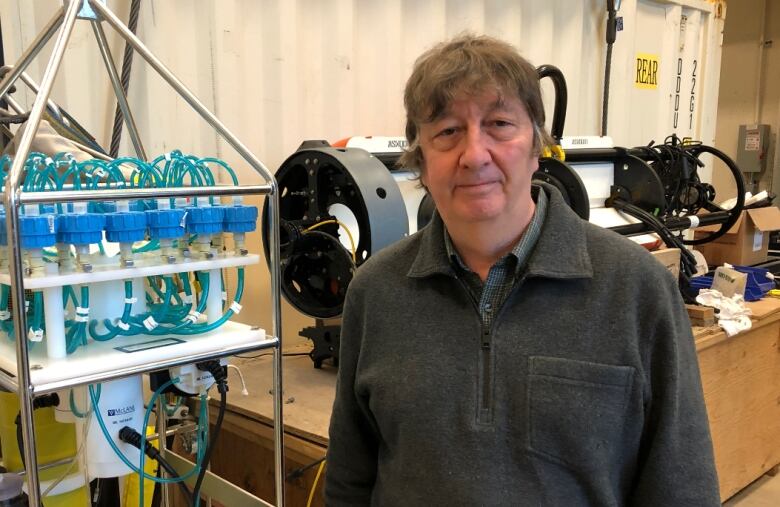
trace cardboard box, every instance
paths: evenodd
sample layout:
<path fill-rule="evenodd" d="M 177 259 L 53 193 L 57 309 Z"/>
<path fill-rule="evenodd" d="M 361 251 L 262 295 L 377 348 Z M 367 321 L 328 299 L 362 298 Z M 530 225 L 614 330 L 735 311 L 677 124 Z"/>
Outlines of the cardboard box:
<path fill-rule="evenodd" d="M 649 252 L 670 271 L 675 278 L 679 278 L 680 266 L 680 250 L 676 248 L 666 248 Z"/>
<path fill-rule="evenodd" d="M 720 266 L 716 268 L 713 278 L 712 289 L 718 291 L 724 296 L 730 298 L 736 294 L 744 296 L 747 282 L 747 274 L 735 270 L 724 266 Z"/>
<path fill-rule="evenodd" d="M 737 221 L 727 233 L 714 241 L 696 247 L 705 257 L 709 265 L 721 265 L 725 263 L 748 266 L 766 261 L 768 257 L 769 231 L 780 230 L 780 209 L 774 206 L 762 208 L 745 210 Z M 718 230 L 721 225 L 711 225 L 695 229 L 695 238 L 698 239 Z"/>

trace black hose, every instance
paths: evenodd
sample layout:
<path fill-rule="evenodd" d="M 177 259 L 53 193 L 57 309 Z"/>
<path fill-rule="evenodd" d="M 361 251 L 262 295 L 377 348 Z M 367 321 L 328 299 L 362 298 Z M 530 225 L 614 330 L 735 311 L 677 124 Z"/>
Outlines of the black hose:
<path fill-rule="evenodd" d="M 116 105 L 115 114 L 109 153 L 112 158 L 117 158 L 121 139 L 123 124 L 123 114 L 118 103 Z M 132 46 L 127 42 L 125 44 L 123 60 L 121 72 L 121 84 L 124 95 L 127 96 L 128 91 L 134 51 Z M 141 4 L 140 0 L 132 0 L 129 17 L 128 26 L 129 30 L 134 34 L 136 33 Z"/>
<path fill-rule="evenodd" d="M 26 465 L 24 451 L 24 445 L 22 428 L 21 421 L 21 415 L 22 414 L 18 413 L 15 420 L 16 430 L 16 436 L 17 444 L 22 465 L 26 470 Z"/>
<path fill-rule="evenodd" d="M 606 55 L 602 115 L 601 136 L 607 136 L 607 130 L 608 110 L 609 96 L 609 92 L 611 69 L 612 51 L 613 45 L 616 39 L 617 23 L 615 4 L 615 0 L 607 0 L 607 10 L 608 14 L 606 34 L 607 51 Z"/>
<path fill-rule="evenodd" d="M 220 404 L 217 418 L 208 447 L 205 452 L 204 457 L 193 492 L 193 498 L 195 499 L 199 498 L 201 488 L 211 457 L 213 451 L 216 445 L 216 442 L 220 432 L 225 413 L 227 401 L 227 389 L 219 389 L 220 397 Z M 219 388 L 221 384 L 217 384 Z"/>
<path fill-rule="evenodd" d="M 6 115 L 0 114 L 0 124 L 6 125 L 11 124 L 20 124 L 26 122 L 29 117 L 29 113 L 23 113 L 21 114 L 14 114 Z"/>
<path fill-rule="evenodd" d="M 33 411 L 42 408 L 57 406 L 59 403 L 59 397 L 56 392 L 48 395 L 43 395 L 33 400 Z M 21 411 L 19 411 L 16 416 L 15 420 L 17 444 L 21 461 L 24 468 L 26 467 L 24 452 L 24 446 L 23 433 L 21 421 Z M 31 417 L 35 417 L 32 414 Z"/>
<path fill-rule="evenodd" d="M 162 456 L 163 455 L 157 454 L 156 460 L 161 467 L 165 470 L 170 477 L 176 479 L 181 479 L 177 472 Z M 177 482 L 181 490 L 188 505 L 193 505 L 193 498 L 191 493 L 183 481 Z"/>
<path fill-rule="evenodd" d="M 148 441 L 146 441 L 144 452 L 150 459 L 156 460 L 159 464 L 172 478 L 177 479 L 181 478 L 173 467 L 163 458 L 161 453 Z M 139 449 L 140 449 L 141 440 L 141 436 L 137 431 L 132 428 L 125 426 L 119 431 L 119 439 Z M 182 480 L 177 482 L 183 493 L 188 505 L 194 505 L 192 499 L 192 494 Z"/>
<path fill-rule="evenodd" d="M 560 69 L 552 65 L 543 65 L 537 68 L 537 72 L 540 79 L 548 77 L 552 80 L 555 92 L 555 98 L 551 132 L 552 137 L 558 142 L 562 139 L 565 123 L 568 98 L 566 81 L 564 76 Z"/>
<path fill-rule="evenodd" d="M 737 196 L 737 201 L 733 208 L 729 211 L 730 215 L 729 219 L 723 224 L 719 230 L 704 238 L 692 240 L 687 240 L 683 243 L 690 245 L 696 245 L 712 241 L 720 237 L 729 231 L 739 218 L 744 208 L 745 196 L 745 182 L 742 174 L 735 162 L 727 155 L 723 152 L 711 146 L 701 144 L 692 148 L 692 152 L 697 158 L 702 153 L 708 153 L 715 156 L 725 163 L 731 172 L 735 180 Z"/>

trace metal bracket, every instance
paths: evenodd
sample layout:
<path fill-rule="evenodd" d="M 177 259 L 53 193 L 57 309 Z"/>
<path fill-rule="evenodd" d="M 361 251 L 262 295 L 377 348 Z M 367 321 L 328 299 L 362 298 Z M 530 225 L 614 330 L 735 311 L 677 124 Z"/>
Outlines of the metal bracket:
<path fill-rule="evenodd" d="M 83 3 L 81 9 L 76 16 L 80 19 L 99 20 L 97 14 L 93 9 L 90 4 L 90 0 L 79 0 Z M 105 6 L 106 4 L 106 0 L 92 0 L 99 2 Z M 71 0 L 74 1 L 80 1 L 78 0 Z"/>

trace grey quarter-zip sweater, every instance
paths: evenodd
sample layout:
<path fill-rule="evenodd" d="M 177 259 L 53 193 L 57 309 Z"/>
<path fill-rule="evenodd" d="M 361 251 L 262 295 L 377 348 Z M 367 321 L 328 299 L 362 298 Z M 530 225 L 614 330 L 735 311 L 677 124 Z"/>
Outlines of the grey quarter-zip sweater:
<path fill-rule="evenodd" d="M 343 316 L 338 383 L 330 429 L 325 490 L 327 506 L 613 506 L 720 506 L 711 442 L 691 328 L 673 277 L 639 245 L 578 218 L 554 187 L 544 186 L 550 201 L 543 229 L 524 271 L 486 330 L 482 324 L 477 307 L 447 259 L 441 220 L 437 215 L 426 228 L 371 257 L 358 271 L 349 288 Z"/>

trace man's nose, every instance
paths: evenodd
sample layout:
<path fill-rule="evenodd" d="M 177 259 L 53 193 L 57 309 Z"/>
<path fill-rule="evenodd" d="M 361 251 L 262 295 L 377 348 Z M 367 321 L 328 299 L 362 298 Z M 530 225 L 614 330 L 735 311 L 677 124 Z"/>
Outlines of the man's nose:
<path fill-rule="evenodd" d="M 479 169 L 488 163 L 491 157 L 488 148 L 488 140 L 481 128 L 469 128 L 466 133 L 463 139 L 464 144 L 460 162 L 463 166 L 469 169 Z"/>

